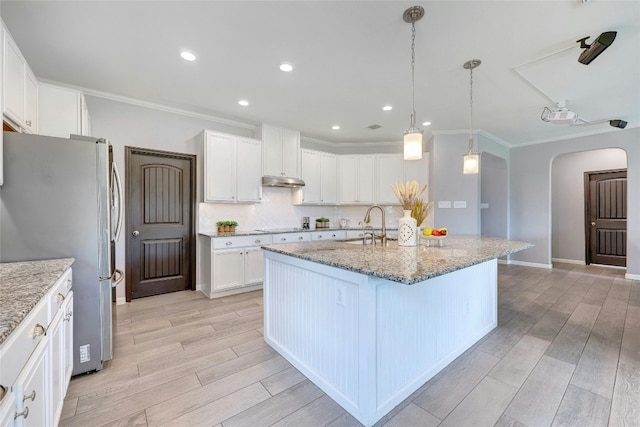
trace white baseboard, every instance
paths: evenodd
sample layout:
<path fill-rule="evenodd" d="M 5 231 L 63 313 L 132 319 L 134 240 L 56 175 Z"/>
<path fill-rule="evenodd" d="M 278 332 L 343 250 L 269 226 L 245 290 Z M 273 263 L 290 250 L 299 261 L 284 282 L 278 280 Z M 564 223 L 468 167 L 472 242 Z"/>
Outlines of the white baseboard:
<path fill-rule="evenodd" d="M 126 304 L 126 297 L 117 297 L 116 300 L 116 305 L 122 305 Z"/>
<path fill-rule="evenodd" d="M 508 264 L 518 265 L 523 266 L 537 268 L 550 269 L 554 268 L 552 264 L 547 264 L 537 263 L 527 262 L 514 260 L 510 260 L 509 259 Z"/>
<path fill-rule="evenodd" d="M 509 260 L 505 259 L 498 259 L 498 264 L 509 264 Z"/>
<path fill-rule="evenodd" d="M 634 274 L 626 273 L 625 276 L 626 279 L 635 280 L 640 280 L 640 274 Z"/>
<path fill-rule="evenodd" d="M 566 259 L 556 258 L 552 258 L 552 262 L 564 263 L 571 264 L 581 265 L 585 265 L 585 261 L 579 260 Z"/>

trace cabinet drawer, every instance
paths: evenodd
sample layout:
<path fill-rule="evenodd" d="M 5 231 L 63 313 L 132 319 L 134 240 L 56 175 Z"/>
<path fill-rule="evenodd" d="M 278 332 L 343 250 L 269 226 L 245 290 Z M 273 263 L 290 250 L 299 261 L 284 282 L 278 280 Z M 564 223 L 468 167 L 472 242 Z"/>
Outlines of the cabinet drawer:
<path fill-rule="evenodd" d="M 212 249 L 226 249 L 242 247 L 259 246 L 271 244 L 272 240 L 272 235 L 252 235 L 250 236 L 241 236 L 219 237 L 212 238 Z"/>
<path fill-rule="evenodd" d="M 272 244 L 291 243 L 309 242 L 311 239 L 311 233 L 307 232 L 300 233 L 288 233 L 274 234 L 272 237 Z"/>
<path fill-rule="evenodd" d="M 330 231 L 316 231 L 311 233 L 311 240 L 317 241 L 320 240 L 329 240 L 342 239 L 346 238 L 346 231 L 342 230 L 332 230 Z"/>
<path fill-rule="evenodd" d="M 72 270 L 68 269 L 58 280 L 51 289 L 48 294 L 49 304 L 49 313 L 47 323 L 50 323 L 64 302 L 64 301 L 72 287 Z"/>
<path fill-rule="evenodd" d="M 38 344 L 45 336 L 46 329 L 48 326 L 48 305 L 46 299 L 42 299 L 22 321 L 0 348 L 0 384 L 6 386 L 14 383 L 25 362 L 32 353 Z"/>

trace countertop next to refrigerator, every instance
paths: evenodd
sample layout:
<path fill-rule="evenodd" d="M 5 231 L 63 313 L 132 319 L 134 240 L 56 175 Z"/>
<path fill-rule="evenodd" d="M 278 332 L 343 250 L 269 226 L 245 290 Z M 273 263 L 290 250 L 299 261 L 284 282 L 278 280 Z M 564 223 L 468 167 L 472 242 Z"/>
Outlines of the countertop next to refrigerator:
<path fill-rule="evenodd" d="M 18 325 L 28 314 L 63 274 L 74 262 L 74 258 L 63 258 L 46 260 L 0 263 L 0 345 L 4 342 Z"/>

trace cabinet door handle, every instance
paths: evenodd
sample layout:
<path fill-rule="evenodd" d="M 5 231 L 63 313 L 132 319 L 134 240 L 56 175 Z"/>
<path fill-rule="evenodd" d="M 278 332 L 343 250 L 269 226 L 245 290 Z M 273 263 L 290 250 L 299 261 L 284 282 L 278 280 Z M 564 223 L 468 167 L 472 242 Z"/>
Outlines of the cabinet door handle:
<path fill-rule="evenodd" d="M 63 294 L 59 293 L 58 294 L 56 298 L 57 302 L 60 303 L 64 301 L 65 297 Z"/>
<path fill-rule="evenodd" d="M 67 282 L 67 289 L 70 289 L 72 286 L 72 279 L 68 279 Z"/>
<path fill-rule="evenodd" d="M 26 120 L 26 122 L 25 122 L 27 126 L 31 127 L 32 123 L 32 121 L 30 120 Z"/>
<path fill-rule="evenodd" d="M 34 339 L 39 336 L 44 335 L 46 330 L 45 329 L 42 325 L 38 324 L 34 327 L 32 338 Z"/>
<path fill-rule="evenodd" d="M 318 239 L 322 239 L 324 237 L 322 235 L 318 235 L 317 237 Z"/>
<path fill-rule="evenodd" d="M 258 239 L 253 242 L 257 244 L 261 243 L 261 241 L 262 240 Z"/>
<path fill-rule="evenodd" d="M 29 413 L 29 409 L 28 406 L 24 408 L 22 412 L 16 412 L 14 416 L 14 419 L 16 419 L 22 416 L 23 416 L 25 420 L 27 418 Z"/>
<path fill-rule="evenodd" d="M 229 241 L 224 244 L 227 246 L 229 246 L 233 244 L 231 243 L 233 242 Z"/>
<path fill-rule="evenodd" d="M 30 395 L 24 395 L 23 398 L 23 402 L 30 399 L 31 401 L 35 401 L 36 396 L 36 392 L 34 389 Z"/>
<path fill-rule="evenodd" d="M 70 321 L 70 320 L 72 316 L 73 312 L 71 310 L 68 312 L 67 313 L 63 319 L 65 321 Z"/>
<path fill-rule="evenodd" d="M 284 237 L 283 237 L 279 240 L 284 241 L 288 240 Z"/>
<path fill-rule="evenodd" d="M 304 239 L 301 235 L 300 237 L 299 235 L 298 240 L 303 240 Z"/>

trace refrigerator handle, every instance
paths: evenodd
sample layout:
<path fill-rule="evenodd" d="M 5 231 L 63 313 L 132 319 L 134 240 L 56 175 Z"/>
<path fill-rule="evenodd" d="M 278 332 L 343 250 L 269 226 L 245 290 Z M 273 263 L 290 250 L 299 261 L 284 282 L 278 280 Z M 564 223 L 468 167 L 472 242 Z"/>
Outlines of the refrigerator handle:
<path fill-rule="evenodd" d="M 123 271 L 119 269 L 115 269 L 111 279 L 112 285 L 110 286 L 115 287 L 123 280 L 124 276 L 124 275 Z"/>
<path fill-rule="evenodd" d="M 120 176 L 115 160 L 112 164 L 113 175 L 115 183 L 118 189 L 118 220 L 116 225 L 114 241 L 117 242 L 121 233 L 124 213 L 122 184 Z"/>

